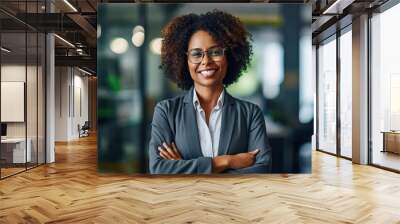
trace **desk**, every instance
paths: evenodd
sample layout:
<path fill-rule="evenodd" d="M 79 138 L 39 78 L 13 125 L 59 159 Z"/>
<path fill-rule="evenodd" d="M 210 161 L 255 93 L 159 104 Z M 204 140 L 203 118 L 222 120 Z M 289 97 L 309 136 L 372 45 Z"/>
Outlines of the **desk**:
<path fill-rule="evenodd" d="M 385 131 L 380 133 L 383 133 L 383 152 L 390 152 L 400 154 L 400 132 L 388 131 Z"/>
<path fill-rule="evenodd" d="M 31 148 L 32 142 L 30 138 L 26 139 L 28 143 L 25 152 L 25 138 L 7 138 L 5 139 L 1 139 L 2 151 L 1 153 L 3 158 L 7 161 L 5 162 L 14 163 L 20 163 L 31 162 Z M 27 161 L 24 160 L 27 158 Z"/>

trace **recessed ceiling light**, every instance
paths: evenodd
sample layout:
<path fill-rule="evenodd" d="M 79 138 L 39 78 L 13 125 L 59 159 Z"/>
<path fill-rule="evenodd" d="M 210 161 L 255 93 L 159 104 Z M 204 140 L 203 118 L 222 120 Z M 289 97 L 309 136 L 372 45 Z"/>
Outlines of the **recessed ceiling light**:
<path fill-rule="evenodd" d="M 154 54 L 161 55 L 162 39 L 163 38 L 157 38 L 153 39 L 150 43 L 150 48 L 151 50 Z"/>
<path fill-rule="evenodd" d="M 122 37 L 118 37 L 118 38 L 113 39 L 110 44 L 110 48 L 113 52 L 117 54 L 121 54 L 125 53 L 128 49 L 129 46 L 127 41 L 123 38 Z"/>
<path fill-rule="evenodd" d="M 135 45 L 133 46 L 139 47 L 143 44 L 145 39 L 145 35 L 143 26 L 139 25 L 137 26 L 135 26 L 133 30 L 132 41 L 132 43 Z"/>
<path fill-rule="evenodd" d="M 133 46 L 139 47 L 143 45 L 145 39 L 145 35 L 144 32 L 137 32 L 133 34 L 132 39 L 132 43 L 135 45 Z"/>

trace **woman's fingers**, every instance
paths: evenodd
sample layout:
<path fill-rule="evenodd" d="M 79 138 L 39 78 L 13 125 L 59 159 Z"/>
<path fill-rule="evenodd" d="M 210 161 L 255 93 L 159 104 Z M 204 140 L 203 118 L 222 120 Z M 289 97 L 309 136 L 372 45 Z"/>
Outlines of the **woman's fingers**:
<path fill-rule="evenodd" d="M 173 159 L 166 151 L 166 149 L 165 151 L 162 147 L 158 147 L 158 149 L 160 153 L 160 155 L 162 158 L 170 160 Z"/>
<path fill-rule="evenodd" d="M 180 158 L 181 160 L 181 156 L 178 149 L 177 148 L 174 142 L 172 142 L 172 146 L 175 153 L 179 160 Z"/>
<path fill-rule="evenodd" d="M 158 149 L 160 152 L 160 156 L 165 159 L 176 160 L 182 159 L 181 158 L 181 156 L 175 144 L 173 143 L 170 145 L 163 143 L 162 146 L 159 146 Z"/>
<path fill-rule="evenodd" d="M 174 151 L 171 146 L 165 143 L 163 143 L 163 146 L 164 148 L 173 159 L 178 159 L 178 157 Z"/>
<path fill-rule="evenodd" d="M 257 149 L 249 152 L 249 153 L 253 155 L 255 155 L 261 150 Z"/>
<path fill-rule="evenodd" d="M 168 156 L 166 156 L 162 149 L 159 147 L 158 148 L 160 157 L 162 157 L 164 159 L 168 159 Z"/>
<path fill-rule="evenodd" d="M 165 155 L 169 158 L 167 159 L 174 159 L 175 157 L 173 153 L 171 153 L 172 150 L 167 148 L 169 148 L 169 147 L 164 145 L 164 144 L 161 146 L 160 147 L 164 154 Z"/>

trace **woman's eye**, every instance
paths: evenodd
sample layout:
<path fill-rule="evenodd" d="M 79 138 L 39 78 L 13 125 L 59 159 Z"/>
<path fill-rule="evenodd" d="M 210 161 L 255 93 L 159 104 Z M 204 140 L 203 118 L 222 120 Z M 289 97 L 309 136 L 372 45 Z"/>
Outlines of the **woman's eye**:
<path fill-rule="evenodd" d="M 191 56 L 194 57 L 201 57 L 202 55 L 202 53 L 200 52 L 191 52 Z"/>
<path fill-rule="evenodd" d="M 220 56 L 222 54 L 222 50 L 220 49 L 214 49 L 216 50 L 211 50 L 210 53 L 210 55 L 215 56 Z"/>

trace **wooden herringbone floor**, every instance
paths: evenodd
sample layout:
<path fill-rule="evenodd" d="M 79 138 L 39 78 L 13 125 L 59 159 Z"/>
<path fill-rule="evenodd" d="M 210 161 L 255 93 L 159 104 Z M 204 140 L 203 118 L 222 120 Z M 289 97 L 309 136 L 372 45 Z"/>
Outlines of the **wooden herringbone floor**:
<path fill-rule="evenodd" d="M 256 175 L 240 177 L 138 177 L 119 175 L 101 175 L 96 173 L 96 141 L 91 137 L 79 141 L 57 145 L 57 163 L 40 167 L 0 181 L 0 223 L 173 223 L 374 223 L 400 223 L 400 175 L 368 166 L 351 165 L 351 162 L 318 152 L 313 152 L 313 173 L 309 175 Z"/>

